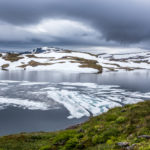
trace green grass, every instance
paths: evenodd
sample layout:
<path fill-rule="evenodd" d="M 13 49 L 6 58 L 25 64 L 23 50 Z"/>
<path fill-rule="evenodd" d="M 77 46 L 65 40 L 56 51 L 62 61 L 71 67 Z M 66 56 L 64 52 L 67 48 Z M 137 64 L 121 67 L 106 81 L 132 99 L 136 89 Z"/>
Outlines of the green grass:
<path fill-rule="evenodd" d="M 25 133 L 14 135 L 5 136 L 0 138 L 0 150 L 83 150 L 117 150 L 122 149 L 115 144 L 118 142 L 128 142 L 129 145 L 136 144 L 134 148 L 136 150 L 150 150 L 150 139 L 140 138 L 137 136 L 144 135 L 150 135 L 150 101 L 144 101 L 146 102 L 141 102 L 137 104 L 127 105 L 123 107 L 119 107 L 112 109 L 105 113 L 96 117 L 91 118 L 86 122 L 82 124 L 71 127 L 68 129 L 60 131 L 48 133 L 49 132 L 29 133 Z"/>

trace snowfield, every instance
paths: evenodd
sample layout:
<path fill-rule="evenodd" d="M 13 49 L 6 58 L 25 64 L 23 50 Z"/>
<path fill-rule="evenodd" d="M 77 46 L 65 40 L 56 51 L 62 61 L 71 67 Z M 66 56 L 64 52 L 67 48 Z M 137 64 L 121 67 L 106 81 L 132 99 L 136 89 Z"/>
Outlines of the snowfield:
<path fill-rule="evenodd" d="M 96 55 L 88 53 L 82 52 L 77 52 L 68 50 L 64 50 L 55 48 L 47 48 L 43 47 L 45 48 L 41 48 L 42 52 L 35 50 L 28 54 L 21 54 L 17 55 L 17 54 L 12 55 L 7 53 L 1 53 L 0 56 L 0 66 L 2 70 L 27 70 L 31 71 L 35 70 L 40 71 L 40 70 L 59 71 L 65 71 L 81 73 L 101 73 L 103 67 L 103 71 L 114 71 L 125 70 L 129 71 L 137 69 L 150 69 L 150 52 L 145 50 L 138 51 L 140 50 L 138 48 L 138 50 L 133 52 L 133 51 L 126 53 L 115 51 L 113 53 L 108 51 L 100 51 L 100 53 Z"/>

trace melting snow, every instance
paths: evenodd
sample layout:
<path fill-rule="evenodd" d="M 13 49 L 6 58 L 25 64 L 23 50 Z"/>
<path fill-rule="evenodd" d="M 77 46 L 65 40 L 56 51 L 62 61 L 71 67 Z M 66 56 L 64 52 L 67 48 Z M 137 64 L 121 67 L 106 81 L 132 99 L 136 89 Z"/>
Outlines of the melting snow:
<path fill-rule="evenodd" d="M 110 108 L 117 106 L 121 106 L 125 104 L 134 103 L 145 100 L 150 99 L 150 92 L 145 92 L 147 93 L 129 91 L 125 89 L 121 89 L 118 85 L 100 85 L 92 83 L 71 83 L 65 82 L 57 84 L 53 83 L 41 82 L 37 82 L 35 85 L 35 82 L 16 82 L 0 81 L 0 109 L 4 109 L 10 106 L 16 107 L 20 107 L 24 109 L 29 109 L 33 110 L 40 109 L 38 110 L 58 109 L 61 105 L 65 107 L 69 112 L 68 118 L 80 118 L 84 116 L 97 115 L 108 110 Z"/>

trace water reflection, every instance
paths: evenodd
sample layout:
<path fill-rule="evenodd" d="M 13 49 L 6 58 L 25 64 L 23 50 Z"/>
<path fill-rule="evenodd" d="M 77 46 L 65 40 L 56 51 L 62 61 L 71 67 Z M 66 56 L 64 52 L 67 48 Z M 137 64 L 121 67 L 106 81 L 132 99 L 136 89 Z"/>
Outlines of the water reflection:
<path fill-rule="evenodd" d="M 114 72 L 108 72 L 101 74 L 83 74 L 73 73 L 65 72 L 67 73 L 62 72 L 46 71 L 0 71 L 0 80 L 12 80 L 23 81 L 50 82 L 58 83 L 61 82 L 88 82 L 106 85 L 118 85 L 122 87 L 123 88 L 135 91 L 144 91 L 148 92 L 150 88 L 150 71 L 140 71 Z"/>

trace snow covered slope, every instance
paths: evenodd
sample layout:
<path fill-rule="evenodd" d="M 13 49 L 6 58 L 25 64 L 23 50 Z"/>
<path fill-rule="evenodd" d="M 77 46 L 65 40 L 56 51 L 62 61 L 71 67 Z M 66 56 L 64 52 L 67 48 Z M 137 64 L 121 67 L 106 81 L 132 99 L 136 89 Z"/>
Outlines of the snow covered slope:
<path fill-rule="evenodd" d="M 105 52 L 100 51 L 101 53 L 97 55 L 92 54 L 83 52 L 78 52 L 56 48 L 52 48 L 44 47 L 43 48 L 39 48 L 35 49 L 28 54 L 28 53 L 17 54 L 7 53 L 1 53 L 0 56 L 0 65 L 1 69 L 6 70 L 31 70 L 29 71 L 36 70 L 46 70 L 65 71 L 87 73 L 101 73 L 103 67 L 103 71 L 114 71 L 125 70 L 129 71 L 137 69 L 150 69 L 150 52 L 142 50 L 142 51 L 137 50 L 137 51 L 125 53 L 113 52 L 115 53 L 104 51 Z"/>

